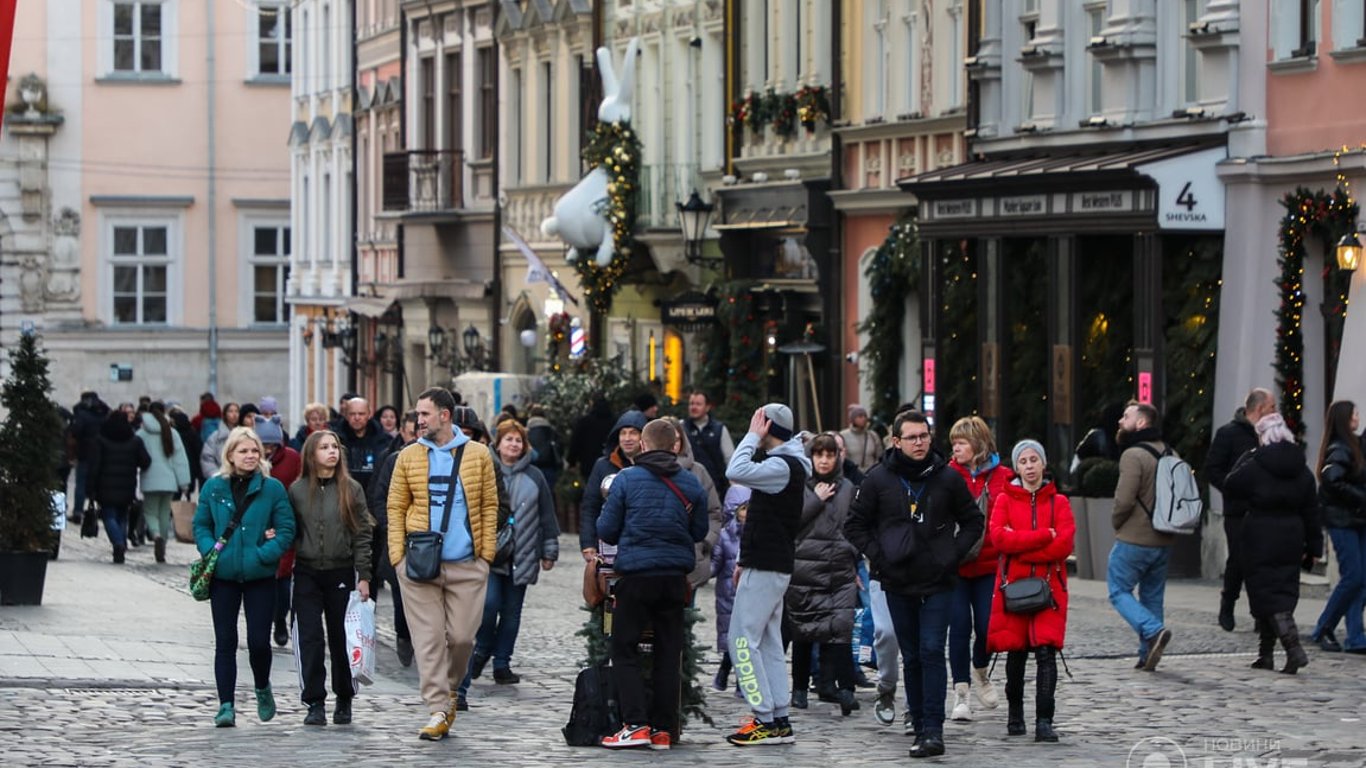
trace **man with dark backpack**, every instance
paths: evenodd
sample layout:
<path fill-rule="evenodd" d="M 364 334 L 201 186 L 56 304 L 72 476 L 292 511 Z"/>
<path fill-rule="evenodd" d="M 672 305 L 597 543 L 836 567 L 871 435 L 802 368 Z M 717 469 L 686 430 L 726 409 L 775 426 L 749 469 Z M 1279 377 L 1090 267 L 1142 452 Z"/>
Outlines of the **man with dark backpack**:
<path fill-rule="evenodd" d="M 612 483 L 598 519 L 597 533 L 604 542 L 618 546 L 614 568 L 619 577 L 614 589 L 615 605 L 611 643 L 613 677 L 621 706 L 622 728 L 600 741 L 607 748 L 647 747 L 667 750 L 678 733 L 682 651 L 685 641 L 684 613 L 688 600 L 687 575 L 695 566 L 694 544 L 705 539 L 709 528 L 707 496 L 700 483 L 690 472 L 683 470 L 672 450 L 677 434 L 673 425 L 663 419 L 647 423 L 641 433 L 642 450 L 632 466 L 619 472 Z M 639 644 L 646 626 L 652 630 L 651 694 L 648 709 L 639 660 Z"/>
<path fill-rule="evenodd" d="M 1158 508 L 1158 479 L 1160 458 L 1171 450 L 1162 439 L 1156 409 L 1147 403 L 1129 403 L 1119 422 L 1119 442 L 1122 448 L 1112 521 L 1117 536 L 1108 560 L 1107 580 L 1110 602 L 1125 621 L 1137 632 L 1139 639 L 1137 668 L 1151 671 L 1155 669 L 1172 637 L 1172 632 L 1163 624 L 1163 606 L 1167 573 L 1173 534 L 1157 530 L 1148 511 Z"/>

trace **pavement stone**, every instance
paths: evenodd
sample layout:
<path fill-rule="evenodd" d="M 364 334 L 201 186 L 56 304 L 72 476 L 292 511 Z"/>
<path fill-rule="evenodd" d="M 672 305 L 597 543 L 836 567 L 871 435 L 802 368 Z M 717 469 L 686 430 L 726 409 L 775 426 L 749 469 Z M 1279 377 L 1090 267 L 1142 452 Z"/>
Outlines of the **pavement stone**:
<path fill-rule="evenodd" d="M 449 763 L 500 766 L 717 762 L 724 765 L 805 766 L 844 760 L 856 765 L 906 765 L 909 742 L 899 725 L 880 727 L 871 716 L 872 692 L 860 691 L 863 709 L 844 719 L 833 704 L 817 703 L 793 715 L 797 745 L 738 749 L 722 741 L 745 711 L 730 692 L 709 691 L 707 709 L 714 723 L 688 723 L 683 742 L 670 752 L 628 753 L 565 746 L 558 730 L 568 715 L 574 676 L 582 659 L 579 565 L 568 559 L 529 590 L 514 666 L 524 678 L 519 686 L 496 686 L 486 674 L 471 690 L 471 711 L 460 715 L 452 739 L 435 745 L 415 739 L 426 712 L 418 699 L 416 670 L 400 666 L 392 652 L 392 605 L 387 594 L 380 596 L 378 680 L 356 698 L 353 726 L 305 727 L 290 649 L 276 649 L 272 675 L 280 713 L 270 724 L 257 722 L 244 647 L 239 654 L 238 728 L 214 729 L 213 638 L 208 608 L 190 599 L 185 588 L 186 566 L 195 555 L 191 545 L 172 543 L 165 566 L 152 562 L 150 547 L 130 550 L 126 566 L 111 565 L 106 541 L 69 538 L 49 570 L 43 607 L 0 609 L 0 764 L 7 766 L 160 766 L 242 764 L 308 766 Z M 1027 766 L 1366 766 L 1366 657 L 1311 652 L 1311 664 L 1296 677 L 1248 670 L 1256 640 L 1243 613 L 1238 631 L 1226 634 L 1215 625 L 1218 584 L 1172 581 L 1167 594 L 1167 619 L 1176 637 L 1157 673 L 1133 670 L 1135 638 L 1107 603 L 1104 582 L 1072 580 L 1067 656 L 1073 677 L 1060 680 L 1056 723 L 1062 743 L 1046 745 L 1004 734 L 1005 708 L 975 711 L 973 722 L 946 724 L 947 756 L 931 763 Z M 706 588 L 698 596 L 706 621 L 697 628 L 700 640 L 714 642 L 712 593 Z M 1322 607 L 1322 599 L 1303 599 L 1297 617 L 1305 627 Z M 1026 686 L 1026 712 L 1032 724 L 1033 684 Z M 561 550 L 572 554 L 575 544 L 567 538 Z M 1003 668 L 993 678 L 1003 685 Z"/>

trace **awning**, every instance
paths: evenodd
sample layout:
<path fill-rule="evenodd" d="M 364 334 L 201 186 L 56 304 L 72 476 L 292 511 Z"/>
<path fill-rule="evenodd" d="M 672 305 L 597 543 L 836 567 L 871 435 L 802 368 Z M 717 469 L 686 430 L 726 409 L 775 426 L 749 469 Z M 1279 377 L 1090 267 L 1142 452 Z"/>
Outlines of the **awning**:
<path fill-rule="evenodd" d="M 377 319 L 384 316 L 394 305 L 393 299 L 381 297 L 358 296 L 348 298 L 344 306 L 347 310 L 372 319 Z"/>
<path fill-rule="evenodd" d="M 713 229 L 720 231 L 739 230 L 801 228 L 807 219 L 805 206 L 795 205 L 764 208 L 738 209 L 729 217 L 725 223 L 713 225 Z"/>
<path fill-rule="evenodd" d="M 1209 148 L 1209 144 L 1181 144 L 1107 151 L 1053 153 L 1038 156 L 977 160 L 897 180 L 898 186 L 919 196 L 939 196 L 976 184 L 995 188 L 1015 186 L 1036 187 L 1047 182 L 1086 180 L 1090 181 L 1131 180 L 1140 176 L 1137 166 L 1155 162 Z"/>

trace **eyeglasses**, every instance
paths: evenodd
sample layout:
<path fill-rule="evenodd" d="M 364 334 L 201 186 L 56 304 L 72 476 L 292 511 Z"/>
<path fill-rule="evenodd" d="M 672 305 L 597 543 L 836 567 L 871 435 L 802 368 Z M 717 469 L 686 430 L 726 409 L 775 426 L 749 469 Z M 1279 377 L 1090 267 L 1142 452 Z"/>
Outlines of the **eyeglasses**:
<path fill-rule="evenodd" d="M 930 432 L 924 432 L 903 436 L 898 436 L 896 440 L 912 443 L 920 443 L 930 441 Z"/>

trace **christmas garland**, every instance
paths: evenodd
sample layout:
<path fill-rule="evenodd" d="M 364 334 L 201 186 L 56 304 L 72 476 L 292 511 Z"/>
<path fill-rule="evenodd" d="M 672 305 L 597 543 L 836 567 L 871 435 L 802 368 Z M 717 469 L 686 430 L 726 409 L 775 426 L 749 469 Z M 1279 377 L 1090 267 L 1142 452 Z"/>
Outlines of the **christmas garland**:
<path fill-rule="evenodd" d="M 1287 212 L 1280 224 L 1279 243 L 1281 275 L 1276 281 L 1282 297 L 1276 312 L 1278 323 L 1274 367 L 1282 396 L 1280 411 L 1287 424 L 1299 440 L 1303 439 L 1304 379 L 1304 348 L 1302 322 L 1305 299 L 1303 286 L 1305 249 L 1304 238 L 1314 235 L 1331 246 L 1340 234 L 1353 228 L 1360 208 L 1342 188 L 1338 187 L 1331 193 L 1300 188 L 1280 200 Z M 1345 313 L 1345 299 L 1338 308 Z"/>
<path fill-rule="evenodd" d="M 824 122 L 828 124 L 830 120 L 831 109 L 827 87 L 822 84 L 812 86 L 805 86 L 798 90 L 796 94 L 798 120 L 809 132 L 815 129 L 817 122 Z"/>
<path fill-rule="evenodd" d="M 939 375 L 937 385 L 936 421 L 943 436 L 947 435 L 948 429 L 957 419 L 979 413 L 980 396 L 978 378 L 980 363 L 980 350 L 977 309 L 978 305 L 978 275 L 971 250 L 962 241 L 942 242 L 942 250 L 937 256 L 940 269 L 940 340 L 936 352 L 938 369 L 953 375 Z"/>
<path fill-rule="evenodd" d="M 762 321 L 757 314 L 751 281 L 731 281 L 717 286 L 717 319 L 703 339 L 697 382 L 715 401 L 713 416 L 727 425 L 733 433 L 743 433 L 755 406 L 761 402 L 765 391 L 764 351 L 765 337 Z"/>
<path fill-rule="evenodd" d="M 619 281 L 630 261 L 636 247 L 634 233 L 640 172 L 640 140 L 628 123 L 608 123 L 600 121 L 594 127 L 592 138 L 581 154 L 590 171 L 602 165 L 608 173 L 607 198 L 604 214 L 611 225 L 614 253 L 610 263 L 606 267 L 599 266 L 591 254 L 581 254 L 575 263 L 585 295 L 593 309 L 604 315 L 610 311 L 613 296 L 620 287 Z"/>
<path fill-rule="evenodd" d="M 1163 265 L 1165 316 L 1170 319 L 1165 334 L 1166 367 L 1169 373 L 1165 406 L 1164 433 L 1178 453 L 1199 469 L 1207 452 L 1213 423 L 1213 386 L 1217 343 L 1222 261 L 1221 239 L 1201 237 L 1178 258 L 1170 259 Z"/>
<path fill-rule="evenodd" d="M 905 347 L 902 331 L 907 297 L 916 291 L 919 279 L 920 263 L 916 225 L 910 219 L 891 226 L 886 238 L 874 254 L 864 274 L 868 282 L 872 305 L 865 318 L 856 326 L 856 330 L 867 335 L 867 342 L 860 351 L 863 372 L 872 392 L 871 412 L 875 419 L 890 424 L 895 408 L 902 402 L 898 370 L 904 357 Z"/>
<path fill-rule="evenodd" d="M 776 135 L 783 138 L 790 138 L 795 135 L 798 123 L 809 132 L 814 131 L 819 122 L 830 123 L 831 109 L 828 86 L 822 85 L 809 85 L 801 88 L 794 93 L 781 93 L 771 88 L 761 94 L 750 91 L 731 105 L 729 119 L 732 124 L 744 125 L 756 134 L 760 134 L 765 125 L 771 125 Z"/>

